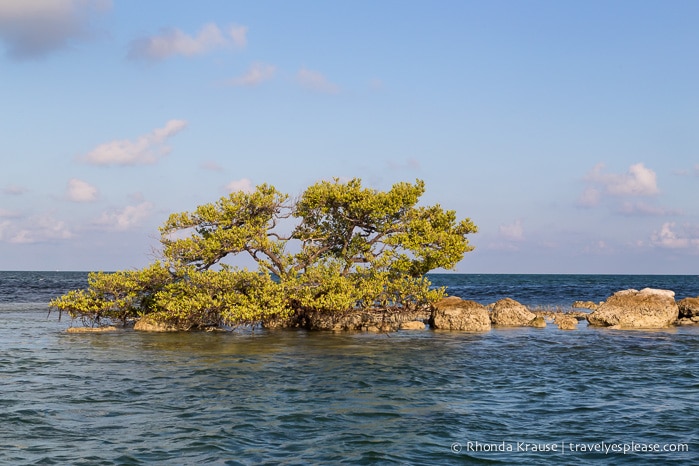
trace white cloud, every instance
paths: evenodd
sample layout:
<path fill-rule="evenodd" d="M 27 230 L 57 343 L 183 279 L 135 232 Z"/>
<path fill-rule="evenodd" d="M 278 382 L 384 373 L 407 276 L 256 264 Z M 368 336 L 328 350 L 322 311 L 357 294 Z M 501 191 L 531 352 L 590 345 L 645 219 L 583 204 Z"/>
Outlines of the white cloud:
<path fill-rule="evenodd" d="M 65 195 L 68 200 L 75 202 L 92 202 L 98 199 L 98 191 L 96 187 L 76 178 L 74 178 L 69 180 Z"/>
<path fill-rule="evenodd" d="M 94 36 L 90 29 L 89 24 L 94 14 L 105 11 L 111 8 L 111 0 L 1 0 L 0 5 L 0 39 L 5 43 L 7 54 L 14 59 L 21 60 L 42 58 L 58 50 L 68 47 L 75 42 L 87 40 Z"/>
<path fill-rule="evenodd" d="M 145 201 L 135 206 L 127 206 L 122 209 L 113 210 L 107 212 L 103 212 L 99 219 L 93 223 L 112 231 L 124 231 L 132 229 L 140 225 L 142 221 L 148 218 L 151 214 L 153 206 L 150 202 Z"/>
<path fill-rule="evenodd" d="M 156 129 L 149 133 L 140 137 L 133 141 L 129 140 L 116 140 L 99 145 L 84 157 L 85 162 L 96 165 L 133 165 L 154 164 L 161 158 L 170 153 L 171 149 L 166 144 L 167 140 L 181 131 L 187 126 L 187 122 L 182 120 L 171 120 L 166 123 L 165 127 Z"/>
<path fill-rule="evenodd" d="M 67 226 L 65 222 L 57 220 L 49 215 L 43 215 L 30 218 L 24 228 L 16 229 L 12 231 L 12 225 L 8 225 L 7 221 L 3 227 L 2 239 L 14 244 L 28 244 L 58 240 L 71 239 L 74 235 Z M 8 235 L 6 230 L 10 230 Z"/>
<path fill-rule="evenodd" d="M 586 175 L 585 180 L 592 184 L 600 186 L 604 189 L 606 193 L 617 196 L 650 196 L 660 193 L 657 184 L 656 173 L 652 170 L 644 166 L 641 162 L 630 166 L 627 173 L 622 174 L 608 173 L 604 173 L 604 164 L 599 163 Z"/>
<path fill-rule="evenodd" d="M 675 222 L 667 222 L 662 225 L 660 230 L 654 232 L 651 236 L 651 244 L 658 247 L 670 249 L 695 249 L 699 250 L 699 230 L 686 226 L 678 234 Z"/>
<path fill-rule="evenodd" d="M 216 48 L 232 45 L 243 49 L 247 43 L 247 27 L 232 25 L 224 32 L 214 23 L 205 24 L 196 36 L 191 36 L 175 28 L 163 30 L 160 34 L 134 40 L 131 44 L 129 52 L 129 58 L 151 61 L 160 61 L 173 56 L 178 55 L 189 57 L 206 53 Z"/>
<path fill-rule="evenodd" d="M 246 193 L 250 193 L 254 191 L 254 188 L 250 179 L 244 178 L 242 178 L 244 179 L 236 180 L 232 181 L 225 186 L 225 188 L 229 193 L 241 191 Z"/>
<path fill-rule="evenodd" d="M 255 86 L 265 81 L 272 79 L 272 78 L 276 72 L 276 67 L 272 65 L 263 63 L 254 63 L 246 73 L 229 81 L 229 84 L 236 86 Z"/>
<path fill-rule="evenodd" d="M 511 224 L 506 224 L 500 225 L 498 230 L 501 237 L 511 241 L 524 241 L 524 229 L 521 220 L 517 219 Z"/>
<path fill-rule="evenodd" d="M 335 94 L 340 93 L 340 87 L 337 85 L 329 81 L 325 76 L 318 72 L 304 68 L 302 68 L 297 74 L 297 82 L 302 86 L 308 89 L 322 93 Z"/>
<path fill-rule="evenodd" d="M 612 199 L 625 199 L 643 197 L 652 197 L 660 193 L 658 186 L 656 173 L 641 163 L 634 164 L 629 167 L 626 173 L 611 173 L 605 172 L 605 164 L 599 163 L 583 178 L 587 185 L 577 201 L 577 205 L 583 207 L 594 207 Z M 626 215 L 679 215 L 681 211 L 659 207 L 643 202 L 624 200 L 625 201 L 616 207 L 617 212 Z M 617 200 L 612 203 L 621 202 Z"/>

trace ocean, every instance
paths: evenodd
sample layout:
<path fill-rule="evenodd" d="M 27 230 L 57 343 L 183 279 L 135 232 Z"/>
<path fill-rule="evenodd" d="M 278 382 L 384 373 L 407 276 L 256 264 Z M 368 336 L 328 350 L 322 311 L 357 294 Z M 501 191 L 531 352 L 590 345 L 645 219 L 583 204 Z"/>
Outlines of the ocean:
<path fill-rule="evenodd" d="M 47 301 L 71 289 L 86 287 L 86 272 L 0 272 L 0 464 L 143 465 L 225 465 L 392 464 L 399 465 L 478 464 L 699 464 L 699 327 L 681 327 L 659 331 L 621 331 L 587 327 L 583 321 L 575 331 L 560 331 L 553 324 L 543 328 L 495 329 L 486 333 L 404 331 L 388 334 L 312 332 L 293 330 L 239 330 L 231 332 L 153 334 L 125 331 L 106 334 L 68 334 L 69 319 L 48 313 Z M 507 296 L 533 307 L 570 307 L 574 300 L 601 301 L 618 289 L 651 287 L 673 289 L 677 299 L 699 295 L 699 276 L 541 275 L 487 275 L 431 274 L 434 285 L 447 286 L 448 293 L 487 304 Z"/>

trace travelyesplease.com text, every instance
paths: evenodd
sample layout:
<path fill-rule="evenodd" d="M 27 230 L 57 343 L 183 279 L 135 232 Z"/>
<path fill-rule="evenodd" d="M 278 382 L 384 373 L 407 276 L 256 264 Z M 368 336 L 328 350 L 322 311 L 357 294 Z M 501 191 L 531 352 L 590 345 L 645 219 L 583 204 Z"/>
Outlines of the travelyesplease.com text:
<path fill-rule="evenodd" d="M 649 453 L 689 452 L 689 443 L 645 443 L 632 441 L 628 442 L 576 442 L 562 441 L 551 443 L 513 442 L 490 442 L 468 441 L 463 443 L 455 442 L 450 446 L 453 453 L 468 452 L 474 453 L 503 452 L 522 453 L 533 452 L 558 453 L 558 454 L 575 453 L 626 454 Z"/>

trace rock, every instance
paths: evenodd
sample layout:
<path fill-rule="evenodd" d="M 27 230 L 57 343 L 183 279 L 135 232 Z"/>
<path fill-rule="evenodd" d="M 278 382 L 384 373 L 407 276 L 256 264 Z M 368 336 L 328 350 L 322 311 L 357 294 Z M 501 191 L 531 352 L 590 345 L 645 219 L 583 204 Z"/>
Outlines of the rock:
<path fill-rule="evenodd" d="M 679 310 L 679 316 L 687 318 L 699 317 L 699 297 L 689 297 L 681 300 L 677 302 Z"/>
<path fill-rule="evenodd" d="M 591 301 L 575 301 L 572 306 L 574 308 L 579 308 L 588 309 L 594 311 L 599 307 L 599 304 L 597 304 Z"/>
<path fill-rule="evenodd" d="M 652 329 L 669 327 L 677 320 L 679 312 L 677 304 L 674 299 L 674 292 L 670 290 L 663 290 L 646 288 L 640 291 L 633 289 L 618 291 L 599 306 L 597 310 L 587 316 L 588 324 L 595 326 L 613 327 L 623 329 Z"/>
<path fill-rule="evenodd" d="M 488 310 L 482 305 L 476 302 L 452 296 L 445 298 L 434 304 L 432 313 L 430 319 L 430 325 L 435 329 L 455 330 L 466 331 L 485 331 L 490 330 L 491 326 L 490 316 Z"/>
<path fill-rule="evenodd" d="M 561 315 L 555 319 L 555 323 L 559 329 L 564 330 L 573 330 L 577 329 L 578 319 L 572 316 L 566 315 Z"/>
<path fill-rule="evenodd" d="M 424 322 L 420 321 L 410 321 L 408 322 L 404 322 L 400 324 L 399 329 L 402 330 L 424 330 L 425 326 Z"/>
<path fill-rule="evenodd" d="M 156 321 L 147 317 L 143 317 L 137 321 L 134 326 L 134 330 L 138 331 L 155 332 L 170 332 L 179 331 L 180 329 L 173 325 L 161 322 Z"/>
<path fill-rule="evenodd" d="M 505 298 L 496 302 L 493 307 L 490 317 L 493 325 L 506 326 L 529 326 L 536 316 L 536 315 L 531 312 L 522 304 L 510 298 Z"/>
<path fill-rule="evenodd" d="M 545 318 L 542 316 L 535 316 L 535 318 L 530 321 L 529 326 L 537 328 L 545 328 L 547 324 L 546 323 Z"/>
<path fill-rule="evenodd" d="M 96 333 L 113 332 L 119 330 L 114 326 L 106 326 L 102 327 L 71 327 L 65 330 L 68 333 Z"/>

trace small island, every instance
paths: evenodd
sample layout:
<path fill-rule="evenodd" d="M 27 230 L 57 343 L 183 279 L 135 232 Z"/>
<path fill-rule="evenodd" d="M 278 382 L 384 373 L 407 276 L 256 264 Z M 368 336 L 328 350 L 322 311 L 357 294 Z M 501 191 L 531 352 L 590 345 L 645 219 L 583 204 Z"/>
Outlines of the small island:
<path fill-rule="evenodd" d="M 345 182 L 336 179 L 317 183 L 309 187 L 296 199 L 267 184 L 258 185 L 253 192 L 235 192 L 215 202 L 198 206 L 193 212 L 172 213 L 160 229 L 161 257 L 143 269 L 89 274 L 87 289 L 73 290 L 51 301 L 50 308 L 96 328 L 117 324 L 147 330 L 200 330 L 247 325 L 345 330 L 384 330 L 429 316 L 433 305 L 445 296 L 445 289 L 432 287 L 425 275 L 432 270 L 453 268 L 471 249 L 466 235 L 477 232 L 477 227 L 469 218 L 458 220 L 455 211 L 443 209 L 440 205 L 423 206 L 417 205 L 426 188 L 423 181 L 396 183 L 387 192 L 364 188 L 358 178 Z M 245 253 L 257 263 L 256 271 L 225 264 L 225 258 Z"/>
<path fill-rule="evenodd" d="M 151 331 L 212 330 L 244 326 L 274 328 L 301 328 L 314 330 L 387 332 L 424 329 L 426 323 L 434 330 L 487 331 L 494 327 L 545 327 L 548 321 L 563 330 L 577 329 L 578 321 L 586 320 L 590 326 L 618 329 L 654 329 L 699 324 L 699 297 L 675 301 L 673 290 L 620 290 L 602 303 L 574 302 L 569 312 L 531 309 L 507 297 L 487 306 L 446 294 L 446 289 L 433 287 L 426 274 L 434 269 L 452 269 L 472 248 L 466 236 L 478 230 L 470 219 L 458 220 L 454 211 L 443 209 L 440 205 L 418 206 L 425 189 L 423 181 L 397 183 L 385 192 L 364 188 L 358 178 L 343 183 L 338 179 L 313 184 L 296 200 L 263 183 L 252 192 L 239 191 L 188 212 L 171 214 L 160 230 L 161 258 L 143 269 L 89 274 L 87 289 L 74 290 L 51 301 L 49 308 L 81 321 L 86 327 L 71 327 L 70 332 L 112 331 L 131 326 L 136 330 Z M 257 263 L 257 270 L 242 269 L 225 263 L 226 258 L 245 253 Z"/>

